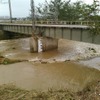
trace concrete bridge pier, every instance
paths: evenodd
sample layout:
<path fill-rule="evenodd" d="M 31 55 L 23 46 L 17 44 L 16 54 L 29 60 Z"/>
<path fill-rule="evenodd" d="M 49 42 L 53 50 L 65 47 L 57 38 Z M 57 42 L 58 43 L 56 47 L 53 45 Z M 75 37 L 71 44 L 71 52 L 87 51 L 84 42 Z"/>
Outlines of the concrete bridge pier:
<path fill-rule="evenodd" d="M 38 52 L 44 52 L 50 50 L 57 49 L 58 47 L 58 39 L 50 37 L 31 37 L 30 40 L 30 51 L 31 53 Z"/>
<path fill-rule="evenodd" d="M 38 38 L 36 37 L 31 37 L 30 40 L 30 51 L 31 53 L 38 52 Z"/>

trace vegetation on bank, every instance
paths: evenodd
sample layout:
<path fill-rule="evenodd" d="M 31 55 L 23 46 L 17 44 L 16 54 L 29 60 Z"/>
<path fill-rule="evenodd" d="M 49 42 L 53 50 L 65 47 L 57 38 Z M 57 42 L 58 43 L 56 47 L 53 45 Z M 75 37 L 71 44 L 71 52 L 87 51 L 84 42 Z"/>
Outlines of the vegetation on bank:
<path fill-rule="evenodd" d="M 78 94 L 79 98 L 80 96 L 80 100 L 100 100 L 100 79 L 99 81 L 95 81 L 91 83 L 88 84 L 83 90 L 84 91 L 78 92 Z"/>
<path fill-rule="evenodd" d="M 0 64 L 4 64 L 5 65 L 14 63 L 21 62 L 23 61 L 19 60 L 15 60 L 6 58 L 2 56 L 0 56 Z"/>
<path fill-rule="evenodd" d="M 100 81 L 96 81 L 96 82 L 91 83 L 86 86 L 88 87 L 85 87 L 85 89 L 81 91 L 76 93 L 69 91 L 65 89 L 66 90 L 55 90 L 51 89 L 46 92 L 35 91 L 31 90 L 32 91 L 25 90 L 21 90 L 23 89 L 18 88 L 13 85 L 9 84 L 11 85 L 4 85 L 0 86 L 0 100 L 100 100 Z"/>

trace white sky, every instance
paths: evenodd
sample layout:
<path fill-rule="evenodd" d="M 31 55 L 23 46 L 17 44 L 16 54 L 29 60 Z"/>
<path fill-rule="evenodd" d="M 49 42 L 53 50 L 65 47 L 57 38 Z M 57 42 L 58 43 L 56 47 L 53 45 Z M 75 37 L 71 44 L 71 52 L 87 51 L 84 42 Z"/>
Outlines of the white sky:
<path fill-rule="evenodd" d="M 29 15 L 30 11 L 30 0 L 11 0 L 12 10 L 12 16 L 15 17 L 25 17 Z M 9 16 L 9 8 L 8 4 L 4 4 L 0 3 L 0 16 Z M 44 3 L 46 1 L 44 0 L 34 0 L 36 6 L 37 5 L 40 3 Z M 80 0 L 86 3 L 91 4 L 93 1 L 94 0 Z M 76 0 L 70 0 L 73 2 L 78 1 Z M 3 0 L 2 1 L 6 2 L 9 0 Z M 46 0 L 49 1 L 51 0 Z"/>

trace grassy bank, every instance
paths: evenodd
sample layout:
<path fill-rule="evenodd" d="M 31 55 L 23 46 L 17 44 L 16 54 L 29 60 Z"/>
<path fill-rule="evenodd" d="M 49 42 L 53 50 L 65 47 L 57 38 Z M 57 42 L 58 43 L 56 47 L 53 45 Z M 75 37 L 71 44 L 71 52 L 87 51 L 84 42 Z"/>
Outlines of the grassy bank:
<path fill-rule="evenodd" d="M 46 92 L 45 92 L 29 91 L 20 89 L 16 87 L 15 86 L 10 84 L 11 85 L 4 85 L 0 86 L 0 100 L 100 100 L 100 81 L 95 81 L 97 82 L 93 82 L 87 85 L 84 89 L 85 90 L 76 93 L 69 91 L 65 89 L 66 90 L 49 90 Z"/>

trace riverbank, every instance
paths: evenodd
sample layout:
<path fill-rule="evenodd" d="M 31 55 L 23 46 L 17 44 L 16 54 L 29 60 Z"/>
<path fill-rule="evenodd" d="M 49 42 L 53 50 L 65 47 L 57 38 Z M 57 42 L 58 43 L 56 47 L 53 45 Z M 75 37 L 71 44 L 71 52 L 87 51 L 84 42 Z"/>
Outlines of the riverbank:
<path fill-rule="evenodd" d="M 75 93 L 75 92 L 68 91 L 67 89 L 61 90 L 55 90 L 51 89 L 46 92 L 41 92 L 41 91 L 39 92 L 31 90 L 32 91 L 23 90 L 19 88 L 15 87 L 16 86 L 9 84 L 11 85 L 6 85 L 0 86 L 0 100 L 9 100 L 7 99 L 12 100 L 100 100 L 100 81 L 95 81 L 97 82 L 93 82 L 88 85 L 81 91 Z"/>

